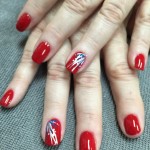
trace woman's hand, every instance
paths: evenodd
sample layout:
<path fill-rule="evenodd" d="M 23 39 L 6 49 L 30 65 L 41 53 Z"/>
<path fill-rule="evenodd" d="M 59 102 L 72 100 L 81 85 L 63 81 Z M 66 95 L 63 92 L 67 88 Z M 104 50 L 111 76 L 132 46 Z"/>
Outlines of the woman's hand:
<path fill-rule="evenodd" d="M 150 45 L 150 14 L 150 0 L 140 0 L 137 2 L 136 0 L 99 0 L 86 1 L 84 0 L 64 0 L 64 1 L 59 10 L 56 14 L 54 18 L 47 24 L 35 46 L 35 50 L 32 57 L 33 61 L 39 64 L 46 61 L 52 57 L 58 50 L 66 39 L 71 36 L 90 15 L 97 9 L 99 9 L 96 16 L 80 41 L 75 47 L 67 59 L 66 66 L 69 71 L 73 73 L 79 72 L 87 68 L 92 61 L 99 52 L 110 39 L 117 29 L 121 24 L 127 16 L 135 4 L 136 2 L 139 3 L 138 10 L 139 10 L 136 17 L 135 25 L 129 50 L 129 56 L 128 60 L 131 67 L 141 70 L 144 70 Z M 38 0 L 29 0 L 26 4 L 21 13 L 18 20 L 17 25 L 17 30 L 23 31 L 26 29 L 30 29 L 35 26 L 52 7 L 58 0 L 44 0 L 46 1 Z M 71 67 L 70 64 L 78 52 L 82 52 L 86 59 L 81 63 L 83 64 L 75 68 Z"/>
<path fill-rule="evenodd" d="M 144 128 L 144 113 L 143 104 L 139 89 L 139 82 L 135 71 L 131 70 L 129 67 L 126 59 L 128 48 L 126 40 L 126 34 L 123 24 L 120 29 L 116 33 L 112 39 L 103 50 L 103 56 L 105 65 L 105 69 L 108 77 L 117 108 L 117 115 L 119 124 L 124 134 L 132 138 L 140 136 Z M 48 62 L 47 69 L 47 78 L 45 94 L 45 100 L 43 118 L 41 133 L 43 139 L 46 144 L 50 146 L 59 144 L 63 138 L 65 130 L 66 114 L 67 105 L 69 92 L 70 76 L 69 72 L 65 69 L 65 60 L 71 51 L 71 48 L 78 44 L 88 26 L 86 24 L 70 38 L 71 42 L 67 40 L 60 49 L 58 53 Z M 75 94 L 75 107 L 77 120 L 76 137 L 76 149 L 97 149 L 100 147 L 102 136 L 102 94 L 100 82 L 100 59 L 98 54 L 91 65 L 84 71 L 74 76 Z M 40 24 L 33 30 L 26 44 L 23 56 L 14 76 L 5 93 L 0 102 L 1 105 L 8 108 L 14 107 L 16 105 L 22 100 L 38 69 L 39 65 L 32 62 L 31 57 L 35 44 L 39 39 L 43 31 L 52 18 L 53 14 L 56 11 L 55 8 L 53 13 L 49 13 L 46 18 L 42 20 Z M 121 51 L 120 53 L 116 53 L 116 51 Z"/>

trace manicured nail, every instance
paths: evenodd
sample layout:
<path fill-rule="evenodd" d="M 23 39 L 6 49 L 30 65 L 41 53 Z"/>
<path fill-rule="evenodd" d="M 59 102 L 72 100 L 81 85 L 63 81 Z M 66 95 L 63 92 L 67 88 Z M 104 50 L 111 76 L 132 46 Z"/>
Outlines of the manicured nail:
<path fill-rule="evenodd" d="M 81 52 L 78 52 L 74 54 L 68 62 L 67 61 L 66 67 L 70 72 L 74 74 L 78 72 L 78 71 L 83 65 L 86 59 L 86 55 L 85 54 Z"/>
<path fill-rule="evenodd" d="M 28 27 L 31 22 L 31 16 L 27 13 L 23 13 L 25 14 L 22 14 L 18 20 L 16 25 L 16 29 L 21 32 L 25 31 L 27 27 Z"/>
<path fill-rule="evenodd" d="M 3 96 L 0 101 L 0 105 L 4 107 L 7 107 L 9 105 L 13 98 L 14 94 L 13 89 L 12 91 L 11 89 L 7 91 Z"/>
<path fill-rule="evenodd" d="M 125 130 L 128 135 L 133 135 L 133 136 L 140 133 L 141 131 L 140 125 L 137 117 L 136 116 L 131 114 L 132 115 L 128 115 L 124 120 L 124 124 Z"/>
<path fill-rule="evenodd" d="M 82 133 L 80 137 L 80 150 L 96 150 L 95 141 L 93 134 L 90 132 L 86 131 Z"/>
<path fill-rule="evenodd" d="M 145 68 L 145 58 L 143 54 L 141 54 L 137 55 L 137 57 L 135 59 L 135 68 L 139 70 L 144 70 Z"/>
<path fill-rule="evenodd" d="M 45 141 L 45 144 L 49 146 L 54 146 L 60 144 L 61 138 L 61 125 L 60 121 L 56 119 L 54 119 L 50 120 L 47 124 L 46 129 Z"/>
<path fill-rule="evenodd" d="M 51 50 L 50 45 L 48 42 L 41 42 L 37 47 L 34 52 L 32 56 L 32 60 L 38 64 L 41 64 L 43 62 L 50 52 L 50 48 Z"/>

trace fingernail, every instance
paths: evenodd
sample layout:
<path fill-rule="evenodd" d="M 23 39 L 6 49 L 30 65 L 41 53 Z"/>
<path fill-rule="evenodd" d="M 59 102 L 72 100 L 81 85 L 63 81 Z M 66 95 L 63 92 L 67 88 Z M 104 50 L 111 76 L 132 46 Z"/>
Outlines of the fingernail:
<path fill-rule="evenodd" d="M 132 115 L 128 115 L 124 120 L 124 124 L 125 130 L 128 135 L 135 135 L 140 133 L 141 131 L 140 125 L 137 117 L 136 116 L 131 114 Z"/>
<path fill-rule="evenodd" d="M 80 150 L 96 150 L 95 141 L 93 134 L 90 132 L 86 131 L 82 133 L 80 137 Z"/>
<path fill-rule="evenodd" d="M 4 107 L 7 107 L 11 102 L 13 98 L 14 94 L 13 89 L 12 91 L 11 89 L 7 91 L 3 96 L 0 101 L 0 105 Z"/>
<path fill-rule="evenodd" d="M 47 124 L 46 129 L 45 141 L 45 144 L 49 146 L 54 146 L 60 144 L 61 138 L 61 125 L 60 121 L 56 119 L 54 119 L 50 120 Z"/>
<path fill-rule="evenodd" d="M 27 27 L 28 27 L 31 22 L 31 16 L 27 13 L 23 13 L 25 14 L 22 14 L 18 20 L 16 25 L 16 29 L 21 32 L 25 31 Z"/>
<path fill-rule="evenodd" d="M 41 42 L 37 47 L 34 52 L 32 56 L 32 60 L 38 64 L 41 64 L 43 62 L 50 52 L 50 48 L 51 50 L 50 45 L 48 42 Z"/>
<path fill-rule="evenodd" d="M 67 61 L 66 67 L 71 73 L 76 74 L 78 71 L 83 65 L 86 59 L 86 55 L 85 54 L 81 52 L 78 52 L 74 54 L 68 62 Z"/>
<path fill-rule="evenodd" d="M 135 68 L 139 70 L 144 70 L 145 68 L 145 58 L 143 54 L 140 54 L 136 56 L 135 61 Z"/>

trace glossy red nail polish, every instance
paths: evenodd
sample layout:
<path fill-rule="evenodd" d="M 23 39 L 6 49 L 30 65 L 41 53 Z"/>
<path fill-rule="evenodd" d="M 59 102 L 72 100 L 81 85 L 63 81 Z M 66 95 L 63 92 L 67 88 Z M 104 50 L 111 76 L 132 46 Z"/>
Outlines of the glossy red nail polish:
<path fill-rule="evenodd" d="M 124 120 L 124 124 L 125 130 L 128 135 L 132 135 L 133 136 L 140 133 L 141 131 L 140 125 L 138 119 L 135 115 L 131 114 L 127 116 Z"/>
<path fill-rule="evenodd" d="M 48 42 L 41 42 L 37 47 L 34 52 L 32 56 L 32 60 L 38 64 L 41 64 L 43 62 L 50 52 L 50 48 L 51 50 L 50 45 Z"/>
<path fill-rule="evenodd" d="M 95 144 L 96 146 L 95 141 L 93 134 L 90 132 L 87 131 L 83 132 L 80 136 L 80 150 L 96 150 L 96 147 Z"/>
<path fill-rule="evenodd" d="M 86 55 L 85 54 L 81 52 L 78 52 L 74 54 L 68 62 L 67 61 L 66 67 L 71 73 L 76 74 L 78 71 L 83 65 L 86 59 Z"/>
<path fill-rule="evenodd" d="M 7 107 L 9 105 L 13 98 L 14 94 L 13 89 L 12 91 L 11 89 L 7 91 L 3 96 L 0 101 L 0 105 L 4 107 Z"/>
<path fill-rule="evenodd" d="M 136 56 L 135 61 L 135 68 L 139 70 L 144 70 L 145 68 L 145 58 L 143 54 L 140 54 Z"/>
<path fill-rule="evenodd" d="M 45 144 L 49 146 L 55 146 L 59 144 L 60 144 L 61 140 L 61 124 L 59 120 L 57 119 L 54 119 L 50 120 L 47 124 L 46 129 L 45 140 Z"/>
<path fill-rule="evenodd" d="M 21 32 L 25 31 L 27 27 L 28 27 L 31 22 L 31 16 L 27 13 L 23 13 L 25 14 L 22 14 L 18 20 L 16 25 L 16 29 Z"/>

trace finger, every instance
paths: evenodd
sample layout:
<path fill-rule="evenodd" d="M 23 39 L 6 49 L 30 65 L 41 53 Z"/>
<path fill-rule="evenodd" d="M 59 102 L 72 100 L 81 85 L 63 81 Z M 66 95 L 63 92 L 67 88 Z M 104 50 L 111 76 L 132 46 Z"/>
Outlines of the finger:
<path fill-rule="evenodd" d="M 36 43 L 41 35 L 43 31 L 43 30 L 49 22 L 51 20 L 58 9 L 60 7 L 61 3 L 58 3 L 55 8 L 52 9 L 47 15 L 38 25 L 32 32 L 29 38 L 25 47 L 24 53 L 20 63 L 12 80 L 5 92 L 0 102 L 0 106 L 1 105 L 4 107 L 12 107 L 19 103 L 25 94 L 29 86 L 33 79 L 33 78 L 37 71 L 38 67 L 38 65 L 34 63 L 33 62 L 31 58 L 32 52 L 33 54 L 34 47 Z"/>
<path fill-rule="evenodd" d="M 45 29 L 41 37 L 37 43 L 35 47 L 35 50 L 32 57 L 33 61 L 39 64 L 40 64 L 45 61 L 46 61 L 53 56 L 60 47 L 66 38 L 67 39 L 81 24 L 98 6 L 102 1 L 102 0 L 87 1 L 83 0 L 82 1 L 78 0 L 66 0 L 61 7 L 54 18 L 48 25 Z"/>
<path fill-rule="evenodd" d="M 130 66 L 134 69 L 140 70 L 144 70 L 145 68 L 148 57 L 148 54 L 150 46 L 150 1 L 148 0 L 143 0 L 143 1 L 139 10 L 137 14 L 136 20 L 135 23 L 134 29 L 131 40 L 131 45 L 130 43 L 128 58 Z"/>
<path fill-rule="evenodd" d="M 100 80 L 100 63 L 99 56 L 97 56 L 93 63 L 90 65 L 86 71 L 79 74 L 75 76 L 75 107 L 77 119 L 76 138 L 76 149 L 99 149 L 102 137 L 102 100 L 101 95 L 102 95 L 101 91 Z"/>
<path fill-rule="evenodd" d="M 133 8 L 131 12 L 130 11 L 130 16 L 129 14 L 127 20 L 126 18 L 126 22 L 127 34 L 129 38 L 130 38 L 132 34 L 135 22 L 136 16 L 136 14 L 143 0 L 138 0 L 136 4 Z"/>
<path fill-rule="evenodd" d="M 76 76 L 75 77 L 75 104 L 76 108 L 77 124 L 76 143 L 77 149 L 88 149 L 89 146 L 92 149 L 98 149 L 100 146 L 101 141 L 102 137 L 102 117 L 101 106 L 102 108 L 101 100 L 101 96 L 100 77 L 100 64 L 98 56 L 86 71 Z M 85 93 L 87 94 L 82 94 Z"/>
<path fill-rule="evenodd" d="M 86 69 L 100 49 L 102 49 L 104 45 L 108 42 L 114 33 L 121 24 L 125 18 L 128 14 L 131 9 L 134 5 L 136 1 L 137 0 L 130 0 L 132 1 L 124 0 L 106 0 L 97 15 L 95 19 L 91 24 L 89 28 L 79 43 L 73 50 L 71 54 L 67 60 L 66 67 L 70 72 L 74 73 L 74 74 L 83 70 L 84 69 Z M 78 59 L 77 56 L 78 58 L 77 53 L 80 52 L 81 52 L 84 57 L 78 61 L 77 62 L 73 62 L 74 59 Z"/>
<path fill-rule="evenodd" d="M 105 66 L 108 79 L 109 79 L 110 84 L 114 99 L 116 104 L 117 110 L 117 116 L 119 124 L 122 130 L 125 135 L 131 138 L 135 138 L 141 135 L 144 129 L 144 108 L 142 100 L 140 93 L 138 76 L 137 75 L 136 71 L 132 70 L 129 66 L 127 61 L 127 57 L 128 49 L 125 30 L 123 26 L 121 29 L 117 31 L 114 37 L 108 44 L 105 48 L 104 53 Z"/>
<path fill-rule="evenodd" d="M 21 61 L 12 79 L 0 101 L 0 104 L 1 106 L 9 108 L 14 106 L 18 104 L 23 98 L 27 90 L 35 75 L 37 71 L 39 66 L 32 61 L 31 57 L 33 50 L 35 44 L 39 38 L 41 34 L 42 30 L 44 24 L 42 24 L 36 28 L 31 34 L 29 38 L 25 47 L 23 55 L 21 59 Z"/>
<path fill-rule="evenodd" d="M 48 11 L 57 1 L 58 0 L 43 0 L 45 1 L 41 0 L 28 0 L 25 5 L 20 14 L 19 15 L 16 26 L 16 29 L 21 32 L 25 31 L 26 29 L 30 29 L 36 25 L 36 24 L 40 22 L 40 21 L 43 17 Z"/>
<path fill-rule="evenodd" d="M 46 85 L 45 98 L 44 111 L 43 116 L 43 120 L 41 133 L 42 137 L 45 142 L 46 145 L 50 146 L 54 146 L 58 145 L 62 141 L 65 130 L 66 119 L 67 105 L 69 93 L 70 83 L 70 73 L 66 70 L 65 66 L 65 62 L 66 58 L 71 50 L 71 46 L 69 41 L 66 41 L 63 45 L 60 50 L 53 58 L 48 64 L 48 68 Z"/>
<path fill-rule="evenodd" d="M 102 135 L 102 100 L 101 95 L 102 95 L 101 91 L 100 78 L 100 63 L 99 56 L 96 57 L 96 58 L 88 68 L 86 71 L 81 73 L 74 76 L 75 88 L 75 107 L 77 119 L 76 138 L 76 149 L 88 149 L 92 150 L 99 149 L 101 143 Z M 74 34 L 71 38 L 71 42 L 73 47 L 78 44 L 80 40 L 83 35 L 86 31 L 87 27 L 90 25 L 87 21 L 80 29 L 79 31 Z"/>

